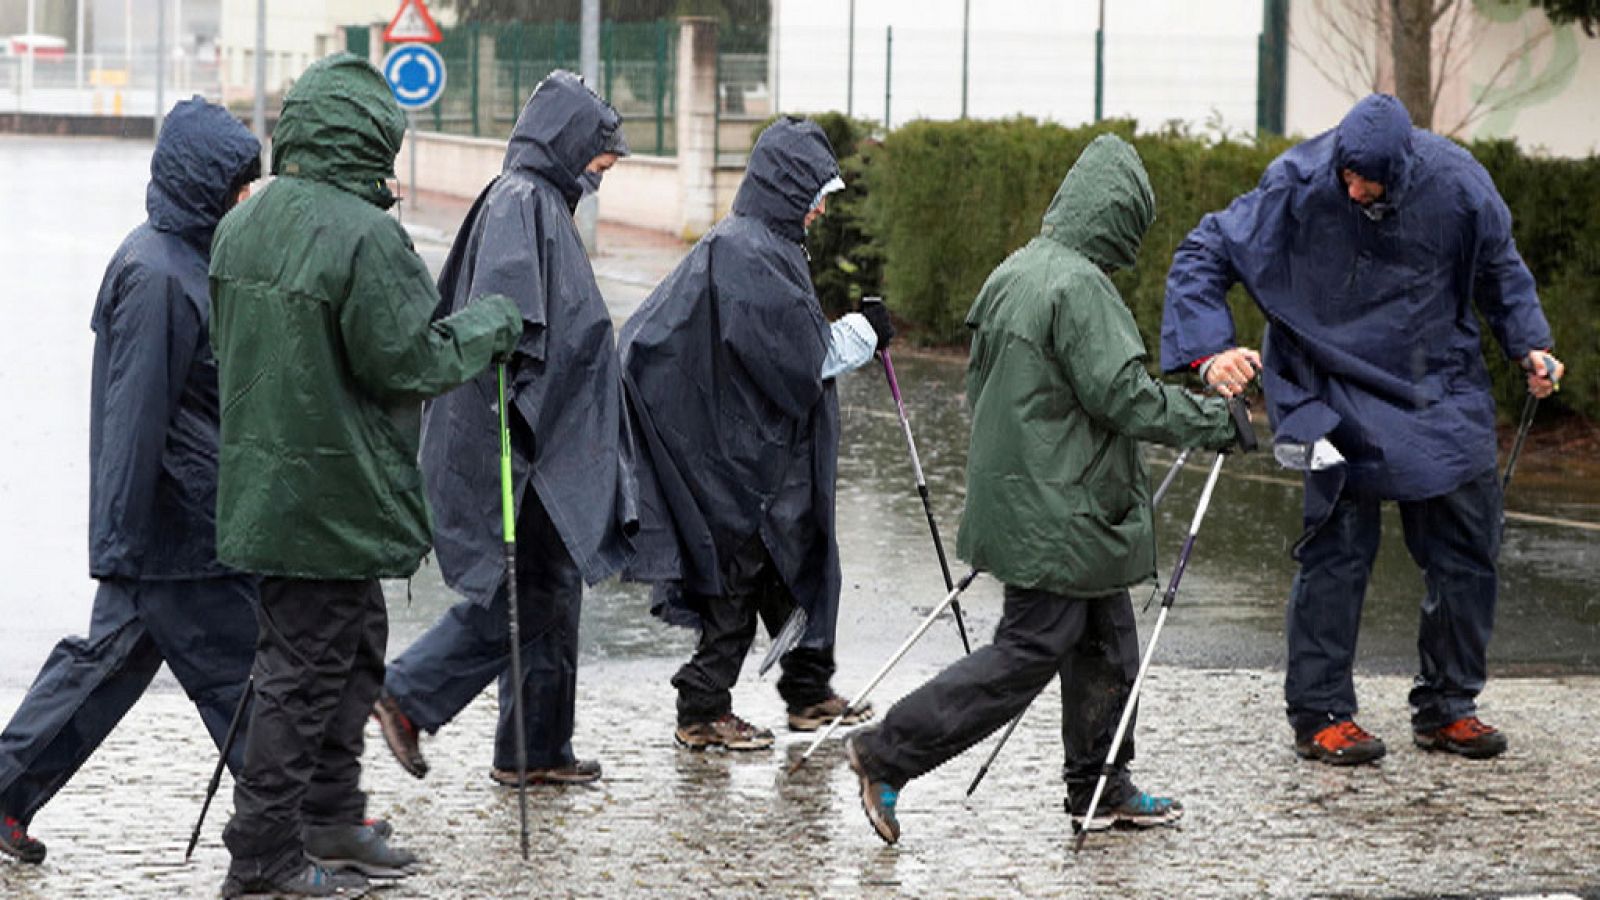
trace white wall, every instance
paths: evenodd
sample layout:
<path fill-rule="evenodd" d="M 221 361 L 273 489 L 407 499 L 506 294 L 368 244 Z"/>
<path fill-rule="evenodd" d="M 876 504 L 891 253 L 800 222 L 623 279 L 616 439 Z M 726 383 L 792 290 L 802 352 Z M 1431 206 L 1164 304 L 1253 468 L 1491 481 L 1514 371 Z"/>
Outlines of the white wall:
<path fill-rule="evenodd" d="M 780 108 L 795 113 L 845 109 L 848 98 L 856 116 L 883 120 L 887 26 L 893 26 L 891 117 L 894 125 L 919 117 L 950 119 L 961 112 L 962 0 L 889 0 L 857 2 L 853 98 L 849 98 L 849 0 L 774 0 L 777 93 Z M 1144 128 L 1157 128 L 1170 118 L 1200 124 L 1215 117 L 1230 131 L 1254 131 L 1257 36 L 1262 22 L 1260 0 L 1209 0 L 1203 4 L 1177 0 L 1115 0 L 1107 3 L 1105 115 L 1137 118 Z M 1067 0 L 1047 4 L 1025 0 L 982 0 L 972 3 L 967 110 L 973 117 L 990 118 L 1024 114 L 1075 125 L 1093 119 L 1095 40 L 1097 0 Z"/>

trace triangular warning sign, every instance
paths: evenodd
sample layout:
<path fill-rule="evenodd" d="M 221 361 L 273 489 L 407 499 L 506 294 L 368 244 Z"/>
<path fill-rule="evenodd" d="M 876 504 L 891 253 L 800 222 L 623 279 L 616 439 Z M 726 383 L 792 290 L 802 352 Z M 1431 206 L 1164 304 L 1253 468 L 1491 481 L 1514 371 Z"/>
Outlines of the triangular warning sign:
<path fill-rule="evenodd" d="M 383 36 L 384 41 L 392 43 L 401 42 L 413 42 L 436 43 L 443 41 L 441 32 L 422 0 L 403 0 L 400 8 L 386 29 Z"/>

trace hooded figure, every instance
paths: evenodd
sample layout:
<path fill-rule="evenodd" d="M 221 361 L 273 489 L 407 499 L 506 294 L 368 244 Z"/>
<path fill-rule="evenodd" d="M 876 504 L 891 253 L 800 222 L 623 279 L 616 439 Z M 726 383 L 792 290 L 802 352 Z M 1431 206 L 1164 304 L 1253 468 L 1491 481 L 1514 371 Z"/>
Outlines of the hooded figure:
<path fill-rule="evenodd" d="M 1307 470 L 1303 535 L 1294 549 L 1302 569 L 1290 596 L 1288 708 L 1302 754 L 1329 762 L 1361 762 L 1382 755 L 1383 744 L 1350 723 L 1356 709 L 1351 671 L 1362 597 L 1378 541 L 1378 501 L 1399 500 L 1411 550 L 1429 582 L 1421 638 L 1422 668 L 1411 701 L 1418 735 L 1470 720 L 1467 731 L 1479 728 L 1473 702 L 1485 679 L 1484 653 L 1492 626 L 1500 497 L 1495 478 L 1495 410 L 1480 340 L 1479 312 L 1508 356 L 1519 361 L 1553 342 L 1531 278 L 1512 240 L 1510 214 L 1484 169 L 1462 147 L 1411 125 L 1405 109 L 1393 96 L 1371 95 L 1354 106 L 1337 128 L 1290 149 L 1269 165 L 1257 188 L 1203 219 L 1176 252 L 1168 280 L 1162 335 L 1162 365 L 1171 372 L 1206 363 L 1208 382 L 1224 380 L 1210 369 L 1231 366 L 1237 335 L 1224 297 L 1232 284 L 1242 284 L 1266 315 L 1262 378 L 1279 457 Z M 1470 738 L 1479 751 L 1490 750 L 1503 736 Z M 1440 524 L 1423 527 L 1424 515 L 1438 515 Z"/>
<path fill-rule="evenodd" d="M 524 645 L 525 736 L 531 780 L 573 782 L 598 778 L 599 763 L 577 760 L 571 749 L 582 589 L 616 573 L 632 552 L 628 535 L 638 527 L 629 438 L 612 324 L 571 215 L 587 183 L 627 152 L 619 115 L 571 73 L 557 70 L 535 89 L 514 126 L 502 173 L 483 190 L 461 227 L 439 279 L 442 313 L 456 312 L 490 295 L 514 300 L 523 320 L 523 335 L 507 366 L 514 489 L 517 506 L 518 589 Z M 492 371 L 426 406 L 421 464 L 436 520 L 435 544 L 444 580 L 467 598 L 391 664 L 376 712 L 401 766 L 421 778 L 428 768 L 417 744 L 419 729 L 435 733 L 498 677 L 501 701 L 493 764 L 496 779 L 515 784 L 516 764 L 502 532 L 497 377 Z"/>
<path fill-rule="evenodd" d="M 1041 233 L 991 273 L 965 320 L 973 333 L 966 386 L 973 419 L 965 506 L 957 553 L 1005 584 L 1005 609 L 992 641 L 896 703 L 879 727 L 851 736 L 847 746 L 869 820 L 887 844 L 899 839 L 895 807 L 904 784 L 943 764 L 1018 716 L 1052 679 L 1060 676 L 1067 808 L 1081 826 L 1139 667 L 1139 643 L 1128 588 L 1156 576 L 1148 478 L 1138 441 L 1221 450 L 1236 441 L 1237 429 L 1223 402 L 1154 382 L 1146 370 L 1147 356 L 1134 320 L 1108 275 L 1132 266 L 1155 213 L 1155 196 L 1135 148 L 1112 134 L 1094 139 L 1069 171 L 1044 216 Z M 1139 792 L 1126 769 L 1134 754 L 1131 723 L 1090 828 L 1163 825 L 1182 817 L 1180 802 Z"/>
<path fill-rule="evenodd" d="M 431 543 L 431 521 L 417 465 L 421 402 L 468 381 L 516 344 L 523 322 L 512 299 L 492 295 L 443 319 L 433 318 L 440 297 L 401 225 L 384 212 L 395 201 L 387 186 L 405 122 L 382 77 L 367 62 L 340 53 L 308 67 L 287 95 L 273 139 L 273 183 L 227 216 L 217 230 L 210 276 L 216 309 L 211 331 L 221 370 L 222 440 L 217 542 L 223 561 L 262 575 L 259 643 L 253 673 L 257 701 L 250 706 L 251 737 L 235 790 L 235 814 L 223 835 L 233 859 L 222 893 L 306 893 L 365 883 L 359 873 L 402 875 L 416 857 L 388 846 L 383 835 L 364 824 L 365 798 L 359 787 L 363 725 L 381 691 L 388 621 L 378 578 L 410 576 Z"/>
<path fill-rule="evenodd" d="M 639 451 L 641 529 L 626 577 L 656 583 L 652 611 L 671 622 L 701 628 L 700 650 L 673 680 L 679 691 L 678 740 L 694 747 L 721 744 L 741 750 L 770 745 L 771 735 L 732 716 L 729 692 L 753 637 L 757 611 L 773 632 L 799 607 L 808 623 L 798 648 L 785 655 L 779 689 L 789 704 L 791 726 L 804 729 L 831 703 L 844 710 L 829 684 L 841 576 L 834 522 L 839 423 L 834 376 L 869 359 L 880 337 L 860 314 L 850 314 L 830 328 L 813 290 L 803 243 L 808 217 L 840 175 L 830 144 L 816 123 L 785 117 L 765 130 L 754 147 L 731 213 L 705 236 L 624 326 L 620 341 L 624 378 Z"/>
<path fill-rule="evenodd" d="M 217 373 L 208 338 L 211 300 L 206 279 L 213 228 L 260 172 L 258 140 L 224 109 L 196 98 L 178 103 L 165 119 L 152 159 L 146 202 L 148 220 L 127 236 L 107 267 L 91 320 L 95 341 L 91 386 L 89 570 L 99 581 L 89 639 L 67 638 L 56 647 L 0 739 L 0 849 L 33 863 L 44 859 L 44 845 L 25 834 L 33 815 L 70 779 L 143 693 L 163 662 L 168 663 L 220 747 L 254 655 L 256 583 L 219 562 L 214 548 L 219 416 Z M 228 760 L 237 773 L 244 742 L 236 741 Z"/>

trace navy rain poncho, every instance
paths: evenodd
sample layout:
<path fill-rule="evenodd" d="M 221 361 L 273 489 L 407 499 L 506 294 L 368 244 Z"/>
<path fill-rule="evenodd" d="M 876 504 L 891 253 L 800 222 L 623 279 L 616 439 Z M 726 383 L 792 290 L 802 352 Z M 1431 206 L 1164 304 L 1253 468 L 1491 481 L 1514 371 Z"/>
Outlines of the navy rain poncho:
<path fill-rule="evenodd" d="M 230 205 L 229 189 L 253 168 L 259 173 L 260 145 L 256 138 L 224 109 L 195 98 L 177 104 L 166 118 L 152 160 L 146 203 L 148 219 L 126 238 L 107 267 L 90 323 L 96 335 L 91 381 L 90 488 L 90 575 L 96 578 L 195 579 L 231 574 L 217 559 L 215 533 L 219 428 L 217 371 L 208 336 L 211 310 L 208 271 L 213 230 Z"/>
<path fill-rule="evenodd" d="M 1390 499 L 1415 500 L 1443 495 L 1496 465 L 1495 412 L 1474 306 L 1480 311 L 1508 356 L 1517 360 L 1553 342 L 1530 275 L 1512 240 L 1510 214 L 1486 172 L 1466 151 L 1445 138 L 1412 127 L 1405 110 L 1392 96 L 1372 95 L 1359 102 L 1336 128 L 1290 149 L 1269 166 L 1256 189 L 1236 199 L 1226 210 L 1205 216 L 1176 252 L 1168 280 L 1161 344 L 1163 369 L 1174 372 L 1237 344 L 1224 296 L 1233 283 L 1242 283 L 1267 316 L 1263 382 L 1277 442 L 1306 445 L 1326 436 L 1349 463 L 1308 480 L 1306 524 L 1320 523 L 1347 477 L 1349 489 Z M 1348 198 L 1340 170 L 1347 168 L 1386 187 L 1380 202 L 1365 210 Z"/>
<path fill-rule="evenodd" d="M 557 70 L 535 90 L 514 126 L 501 174 L 488 185 L 471 208 L 439 277 L 440 318 L 490 294 L 513 298 L 523 314 L 524 332 L 508 371 L 516 506 L 531 484 L 586 582 L 592 585 L 618 571 L 631 552 L 628 535 L 637 524 L 630 446 L 611 319 L 571 216 L 583 192 L 581 173 L 599 153 L 620 151 L 620 116 L 571 73 Z M 421 457 L 428 497 L 435 516 L 435 546 L 446 583 L 473 601 L 489 603 L 504 576 L 496 373 L 494 369 L 426 406 Z"/>
<path fill-rule="evenodd" d="M 831 333 L 814 292 L 803 245 L 805 217 L 821 188 L 840 175 L 830 144 L 817 124 L 781 118 L 757 141 L 731 211 L 649 297 L 622 330 L 621 351 L 625 383 L 639 447 L 641 526 L 637 555 L 624 577 L 657 583 L 652 610 L 675 624 L 696 625 L 699 619 L 682 592 L 720 597 L 724 562 L 758 533 L 795 601 L 809 616 L 803 647 L 831 646 L 840 589 L 840 570 L 834 523 L 839 408 L 833 381 L 821 378 Z"/>

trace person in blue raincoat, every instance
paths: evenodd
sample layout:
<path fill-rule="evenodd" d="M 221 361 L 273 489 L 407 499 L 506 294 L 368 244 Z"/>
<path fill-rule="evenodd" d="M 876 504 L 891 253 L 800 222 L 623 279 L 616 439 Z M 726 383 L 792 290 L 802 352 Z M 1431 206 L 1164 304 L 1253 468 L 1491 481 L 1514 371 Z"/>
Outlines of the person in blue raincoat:
<path fill-rule="evenodd" d="M 196 98 L 178 103 L 166 118 L 154 151 L 146 197 L 147 220 L 128 234 L 106 269 L 90 323 L 95 336 L 90 395 L 90 574 L 99 581 L 87 638 L 65 638 L 54 649 L 0 739 L 0 850 L 29 863 L 43 862 L 46 846 L 26 832 L 33 817 L 93 753 L 146 689 L 165 661 L 221 747 L 254 658 L 256 582 L 218 562 L 215 539 L 219 421 L 217 372 L 208 337 L 211 302 L 207 279 L 212 233 L 223 213 L 245 197 L 261 170 L 259 141 L 223 108 Z M 237 772 L 246 741 L 238 739 L 227 762 Z"/>
<path fill-rule="evenodd" d="M 490 683 L 499 680 L 500 709 L 490 776 L 500 784 L 517 784 L 512 690 L 523 691 L 529 783 L 583 783 L 601 777 L 601 763 L 577 758 L 572 748 L 582 587 L 615 574 L 632 552 L 629 535 L 637 526 L 631 452 L 611 319 L 571 216 L 584 191 L 598 189 L 601 175 L 627 152 L 619 115 L 574 74 L 557 70 L 536 87 L 513 128 L 502 173 L 481 193 L 460 229 L 439 279 L 442 313 L 466 308 L 485 295 L 514 299 L 523 316 L 524 332 L 507 368 L 517 521 L 517 587 L 524 657 L 522 686 L 511 685 L 501 505 L 497 374 L 492 371 L 427 405 L 420 458 L 435 522 L 435 548 L 446 582 L 466 597 L 389 665 L 375 713 L 390 748 L 405 769 L 420 779 L 428 769 L 417 738 L 448 723 Z"/>
<path fill-rule="evenodd" d="M 1418 639 L 1420 668 L 1409 696 L 1414 742 L 1424 749 L 1483 759 L 1504 752 L 1507 738 L 1476 715 L 1495 612 L 1502 497 L 1496 474 L 1495 408 L 1480 343 L 1479 313 L 1508 357 L 1528 370 L 1529 391 L 1547 396 L 1562 373 L 1533 280 L 1512 239 L 1510 214 L 1487 173 L 1464 149 L 1416 127 L 1396 97 L 1374 94 L 1358 102 L 1336 128 L 1288 150 L 1269 166 L 1256 189 L 1202 220 L 1175 253 L 1168 280 L 1162 332 L 1162 366 L 1170 372 L 1197 367 L 1206 381 L 1231 397 L 1260 371 L 1279 460 L 1306 470 L 1304 533 L 1293 550 L 1300 567 L 1288 597 L 1286 707 L 1300 756 L 1338 766 L 1368 762 L 1385 755 L 1384 743 L 1357 725 L 1352 669 L 1362 604 L 1379 540 L 1380 502 L 1397 500 L 1408 549 L 1426 581 Z M 1261 353 L 1238 345 L 1224 295 L 1235 283 L 1244 285 L 1269 322 Z"/>
<path fill-rule="evenodd" d="M 731 695 L 760 618 L 774 635 L 800 610 L 806 615 L 798 645 L 784 653 L 778 690 L 786 702 L 790 729 L 814 730 L 844 712 L 848 724 L 870 717 L 870 708 L 851 710 L 831 688 L 840 573 L 834 514 L 839 427 L 835 377 L 868 361 L 894 334 L 881 302 L 828 324 L 813 290 L 804 246 L 805 228 L 825 211 L 826 195 L 844 186 L 831 146 L 819 125 L 782 117 L 758 137 L 730 215 L 708 233 L 627 322 L 620 337 L 624 381 L 639 451 L 640 526 L 637 554 L 624 577 L 654 583 L 652 610 L 669 622 L 700 629 L 695 655 L 671 679 L 678 692 L 675 740 L 684 747 L 753 750 L 771 746 L 774 735 L 732 713 Z"/>

